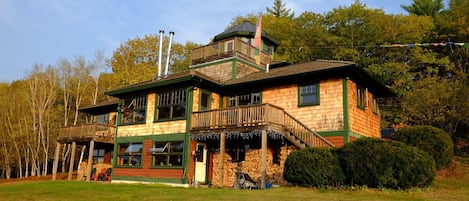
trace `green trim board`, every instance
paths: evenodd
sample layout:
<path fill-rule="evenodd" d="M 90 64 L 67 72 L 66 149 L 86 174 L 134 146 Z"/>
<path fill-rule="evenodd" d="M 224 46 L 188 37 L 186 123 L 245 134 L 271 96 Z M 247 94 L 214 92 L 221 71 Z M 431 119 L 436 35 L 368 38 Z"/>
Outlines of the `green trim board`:
<path fill-rule="evenodd" d="M 145 140 L 149 139 L 155 141 L 172 141 L 183 140 L 185 135 L 184 133 L 175 133 L 173 134 L 162 134 L 152 135 L 138 136 L 120 137 L 115 140 L 115 143 L 121 143 L 138 142 L 142 142 Z"/>
<path fill-rule="evenodd" d="M 111 178 L 113 179 L 111 180 L 116 180 L 135 181 L 146 182 L 165 183 L 169 183 L 182 184 L 186 184 L 188 183 L 184 183 L 184 180 L 175 178 L 156 178 L 138 177 L 119 176 L 115 176 Z"/>
<path fill-rule="evenodd" d="M 184 167 L 183 174 L 183 183 L 189 183 L 188 173 L 190 158 L 191 151 L 190 148 L 191 141 L 190 134 L 190 130 L 191 120 L 192 115 L 188 115 L 187 117 L 186 124 L 186 131 L 184 137 L 184 142 L 185 147 L 183 153 L 183 169 Z M 194 94 L 194 89 L 195 88 L 191 87 L 188 90 L 188 94 L 186 104 L 187 102 L 187 112 L 188 114 L 192 114 L 193 110 Z"/>
<path fill-rule="evenodd" d="M 232 72 L 231 77 L 232 79 L 236 79 L 237 75 L 237 59 L 234 59 L 232 63 Z"/>
<path fill-rule="evenodd" d="M 349 113 L 348 100 L 349 102 L 348 95 L 348 78 L 343 78 L 342 81 L 342 92 L 343 104 L 343 115 L 344 129 L 347 133 L 347 136 L 346 136 L 344 141 L 345 143 L 349 142 L 349 136 L 351 135 L 348 135 L 350 132 L 350 128 Z"/>

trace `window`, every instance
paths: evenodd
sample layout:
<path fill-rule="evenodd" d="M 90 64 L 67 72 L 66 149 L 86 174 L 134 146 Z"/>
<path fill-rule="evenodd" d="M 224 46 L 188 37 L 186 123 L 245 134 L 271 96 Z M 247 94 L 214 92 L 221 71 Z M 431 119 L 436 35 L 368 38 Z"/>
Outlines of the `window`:
<path fill-rule="evenodd" d="M 261 102 L 261 93 L 259 92 L 252 92 L 254 93 L 249 93 L 245 94 L 230 96 L 228 98 L 228 103 L 227 103 L 229 107 L 234 107 L 238 106 L 247 105 L 260 104 Z"/>
<path fill-rule="evenodd" d="M 136 97 L 124 98 L 121 104 L 121 114 L 122 114 L 120 123 L 123 124 L 143 123 L 145 122 L 146 110 L 146 103 L 147 97 L 145 96 L 138 96 Z"/>
<path fill-rule="evenodd" d="M 234 41 L 232 40 L 225 42 L 225 52 L 230 52 L 234 50 Z"/>
<path fill-rule="evenodd" d="M 184 143 L 181 141 L 175 141 L 173 142 L 155 142 L 150 150 L 152 157 L 152 166 L 158 167 L 175 166 L 182 166 L 183 157 Z"/>
<path fill-rule="evenodd" d="M 378 114 L 379 110 L 379 107 L 377 98 L 373 98 L 372 103 L 372 109 L 374 114 Z"/>
<path fill-rule="evenodd" d="M 209 110 L 211 107 L 211 95 L 210 93 L 206 91 L 202 91 L 201 93 L 200 100 L 199 110 L 202 111 Z"/>
<path fill-rule="evenodd" d="M 109 124 L 109 114 L 102 114 L 100 115 L 95 115 L 94 118 L 94 123 L 99 124 Z"/>
<path fill-rule="evenodd" d="M 93 157 L 92 158 L 93 164 L 102 163 L 104 162 L 104 159 L 105 149 L 94 149 L 93 153 Z"/>
<path fill-rule="evenodd" d="M 357 107 L 362 108 L 360 109 L 365 109 L 367 106 L 367 89 L 361 87 L 357 85 Z"/>
<path fill-rule="evenodd" d="M 117 166 L 141 166 L 142 162 L 142 143 L 121 143 L 119 144 L 118 145 L 118 155 Z"/>
<path fill-rule="evenodd" d="M 313 83 L 309 84 L 299 85 L 299 99 L 298 104 L 299 106 L 303 106 L 318 105 L 319 103 L 319 84 L 317 83 Z"/>
<path fill-rule="evenodd" d="M 181 119 L 185 117 L 186 105 L 186 92 L 183 88 L 179 90 L 161 93 L 158 95 L 157 104 L 158 105 L 157 118 L 158 120 L 162 120 Z"/>

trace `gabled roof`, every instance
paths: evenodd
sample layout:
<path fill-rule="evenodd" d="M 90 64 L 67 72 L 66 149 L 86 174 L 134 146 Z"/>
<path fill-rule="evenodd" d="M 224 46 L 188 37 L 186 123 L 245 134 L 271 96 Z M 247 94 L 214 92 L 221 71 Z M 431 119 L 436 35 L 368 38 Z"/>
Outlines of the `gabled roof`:
<path fill-rule="evenodd" d="M 214 37 L 214 42 L 222 40 L 233 37 L 241 37 L 254 38 L 256 30 L 256 26 L 250 22 L 246 21 L 242 23 L 229 28 L 223 32 L 219 34 Z M 273 38 L 268 34 L 264 31 L 262 31 L 262 39 L 267 41 L 266 42 L 268 43 L 277 46 L 279 45 L 279 42 Z"/>

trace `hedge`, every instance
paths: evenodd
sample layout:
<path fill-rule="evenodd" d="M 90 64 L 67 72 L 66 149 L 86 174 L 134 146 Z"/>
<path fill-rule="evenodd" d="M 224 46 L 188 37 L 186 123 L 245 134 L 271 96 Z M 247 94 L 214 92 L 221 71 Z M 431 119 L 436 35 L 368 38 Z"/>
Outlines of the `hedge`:
<path fill-rule="evenodd" d="M 430 185 L 434 179 L 436 172 L 434 161 L 430 155 L 423 151 L 415 147 L 409 146 L 401 142 L 393 141 L 387 141 L 376 138 L 361 138 L 351 143 L 348 143 L 341 148 L 339 156 L 346 179 L 346 184 L 352 185 L 358 185 L 379 188 L 406 189 L 413 187 L 421 187 Z"/>
<path fill-rule="evenodd" d="M 343 184 L 345 177 L 343 173 L 337 156 L 336 149 L 324 148 L 308 148 L 306 149 L 298 150 L 291 153 L 286 159 L 283 176 L 285 180 L 293 184 L 304 186 L 313 186 L 317 187 L 322 186 L 337 186 Z"/>
<path fill-rule="evenodd" d="M 430 126 L 415 126 L 411 127 L 403 128 L 394 133 L 390 137 L 389 139 L 403 142 L 409 145 L 414 146 L 425 151 L 431 155 L 435 161 L 437 170 L 447 166 L 450 164 L 454 155 L 454 145 L 450 136 L 444 131 L 438 128 Z"/>

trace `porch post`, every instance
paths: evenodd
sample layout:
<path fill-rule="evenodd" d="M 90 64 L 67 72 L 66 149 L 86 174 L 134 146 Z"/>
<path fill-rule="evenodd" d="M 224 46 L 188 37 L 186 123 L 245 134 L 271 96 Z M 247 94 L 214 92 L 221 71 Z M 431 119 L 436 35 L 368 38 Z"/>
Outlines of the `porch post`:
<path fill-rule="evenodd" d="M 78 170 L 79 172 L 81 168 L 81 164 L 83 160 L 84 154 L 85 149 L 86 151 L 86 145 L 83 145 L 81 151 L 80 158 L 78 164 Z M 77 176 L 77 179 L 78 181 L 82 179 Z"/>
<path fill-rule="evenodd" d="M 266 170 L 267 146 L 267 134 L 266 130 L 262 130 L 262 135 L 261 144 L 262 142 L 261 149 L 261 158 L 262 156 L 261 163 L 261 189 L 264 189 L 265 187 Z"/>
<path fill-rule="evenodd" d="M 92 165 L 93 161 L 92 161 L 94 149 L 94 140 L 91 140 L 90 143 L 88 159 L 86 174 L 86 181 L 90 181 Z"/>
<path fill-rule="evenodd" d="M 220 134 L 220 148 L 219 165 L 218 169 L 219 173 L 218 177 L 219 183 L 219 187 L 223 187 L 223 183 L 224 167 L 224 163 L 225 145 L 225 134 L 226 133 L 222 132 Z"/>
<path fill-rule="evenodd" d="M 52 176 L 52 180 L 56 180 L 59 158 L 60 146 L 62 145 L 58 142 L 57 141 L 56 146 L 54 157 L 53 167 L 52 174 L 53 174 Z"/>
<path fill-rule="evenodd" d="M 72 179 L 72 175 L 73 171 L 74 163 L 76 148 L 76 143 L 74 140 L 72 143 L 72 148 L 70 162 L 68 176 L 68 180 L 71 180 Z"/>

